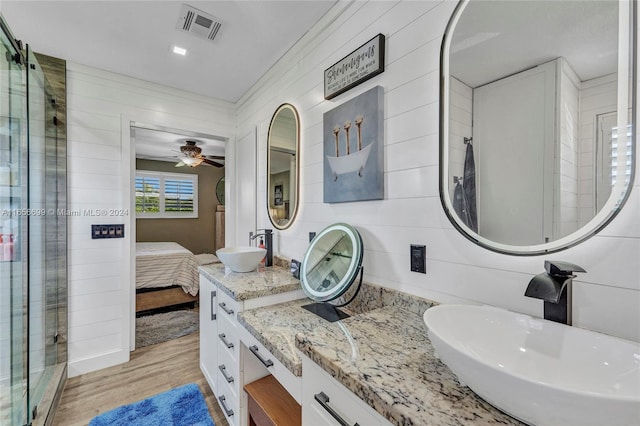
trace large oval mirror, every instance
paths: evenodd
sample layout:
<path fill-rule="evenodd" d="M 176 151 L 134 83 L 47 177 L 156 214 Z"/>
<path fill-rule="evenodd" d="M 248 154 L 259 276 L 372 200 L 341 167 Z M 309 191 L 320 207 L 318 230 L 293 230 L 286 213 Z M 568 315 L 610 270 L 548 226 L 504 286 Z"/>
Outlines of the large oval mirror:
<path fill-rule="evenodd" d="M 283 104 L 277 109 L 272 118 L 268 131 L 267 174 L 267 206 L 269 217 L 274 227 L 278 229 L 286 229 L 291 225 L 296 214 L 298 205 L 299 163 L 299 117 L 295 108 L 289 104 Z"/>
<path fill-rule="evenodd" d="M 613 218 L 628 197 L 634 170 L 634 137 L 632 130 L 635 71 L 632 36 L 635 23 L 634 1 L 503 1 L 467 0 L 460 2 L 449 23 L 442 45 L 440 180 L 440 194 L 445 211 L 456 228 L 472 241 L 491 250 L 514 255 L 544 254 L 569 247 L 595 234 Z"/>

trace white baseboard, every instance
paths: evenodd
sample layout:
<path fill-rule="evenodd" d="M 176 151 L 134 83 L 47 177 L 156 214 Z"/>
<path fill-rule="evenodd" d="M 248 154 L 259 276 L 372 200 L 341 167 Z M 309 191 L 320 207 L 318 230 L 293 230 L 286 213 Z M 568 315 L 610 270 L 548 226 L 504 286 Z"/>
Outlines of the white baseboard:
<path fill-rule="evenodd" d="M 127 350 L 119 350 L 84 359 L 71 361 L 68 364 L 68 376 L 69 378 L 99 370 L 105 368 L 128 362 L 130 358 L 130 352 Z"/>

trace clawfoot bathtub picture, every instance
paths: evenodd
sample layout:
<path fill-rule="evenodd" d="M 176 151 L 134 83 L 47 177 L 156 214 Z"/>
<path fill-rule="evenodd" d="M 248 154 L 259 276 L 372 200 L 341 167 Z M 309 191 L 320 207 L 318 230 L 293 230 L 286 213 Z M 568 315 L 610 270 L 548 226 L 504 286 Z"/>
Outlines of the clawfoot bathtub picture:
<path fill-rule="evenodd" d="M 381 86 L 376 86 L 324 114 L 324 201 L 329 203 L 380 199 L 384 198 L 383 171 L 383 99 L 384 91 Z"/>

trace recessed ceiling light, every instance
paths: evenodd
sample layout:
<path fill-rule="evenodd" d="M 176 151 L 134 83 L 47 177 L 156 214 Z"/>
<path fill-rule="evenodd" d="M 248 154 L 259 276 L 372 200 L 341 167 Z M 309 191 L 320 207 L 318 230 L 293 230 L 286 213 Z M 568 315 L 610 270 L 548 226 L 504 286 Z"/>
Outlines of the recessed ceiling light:
<path fill-rule="evenodd" d="M 174 45 L 172 50 L 174 54 L 175 53 L 184 56 L 186 55 L 187 51 L 186 49 L 181 47 L 177 46 Z"/>

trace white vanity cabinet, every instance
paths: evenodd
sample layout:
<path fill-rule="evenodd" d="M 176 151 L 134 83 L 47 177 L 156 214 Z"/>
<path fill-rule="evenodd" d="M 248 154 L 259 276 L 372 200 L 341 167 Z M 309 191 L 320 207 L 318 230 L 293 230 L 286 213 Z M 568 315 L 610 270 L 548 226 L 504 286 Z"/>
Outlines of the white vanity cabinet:
<path fill-rule="evenodd" d="M 268 372 L 261 373 L 256 371 L 252 359 L 246 375 L 244 370 L 245 358 L 253 355 L 241 349 L 240 330 L 245 330 L 237 322 L 237 313 L 245 310 L 303 298 L 305 294 L 300 290 L 267 295 L 245 300 L 235 300 L 219 285 L 201 274 L 200 321 L 200 366 L 229 424 L 235 426 L 244 426 L 248 425 L 247 400 L 243 390 L 244 385 L 268 374 Z"/>
<path fill-rule="evenodd" d="M 217 339 L 218 331 L 217 308 L 217 301 L 218 289 L 212 282 L 202 275 L 199 276 L 199 316 L 200 368 L 215 395 L 217 392 L 216 380 L 217 376 Z"/>
<path fill-rule="evenodd" d="M 332 377 L 325 371 L 306 356 L 301 354 L 303 375 L 302 379 L 302 425 L 322 426 L 363 425 L 370 426 L 378 425 L 385 426 L 391 425 L 390 422 Z"/>
<path fill-rule="evenodd" d="M 218 353 L 217 364 L 217 388 L 216 397 L 230 425 L 239 425 L 239 419 L 241 415 L 241 395 L 243 382 L 242 377 L 242 369 L 240 359 L 240 347 L 236 315 L 242 308 L 243 302 L 236 302 L 224 292 L 220 292 L 218 300 L 218 331 L 216 339 Z"/>

